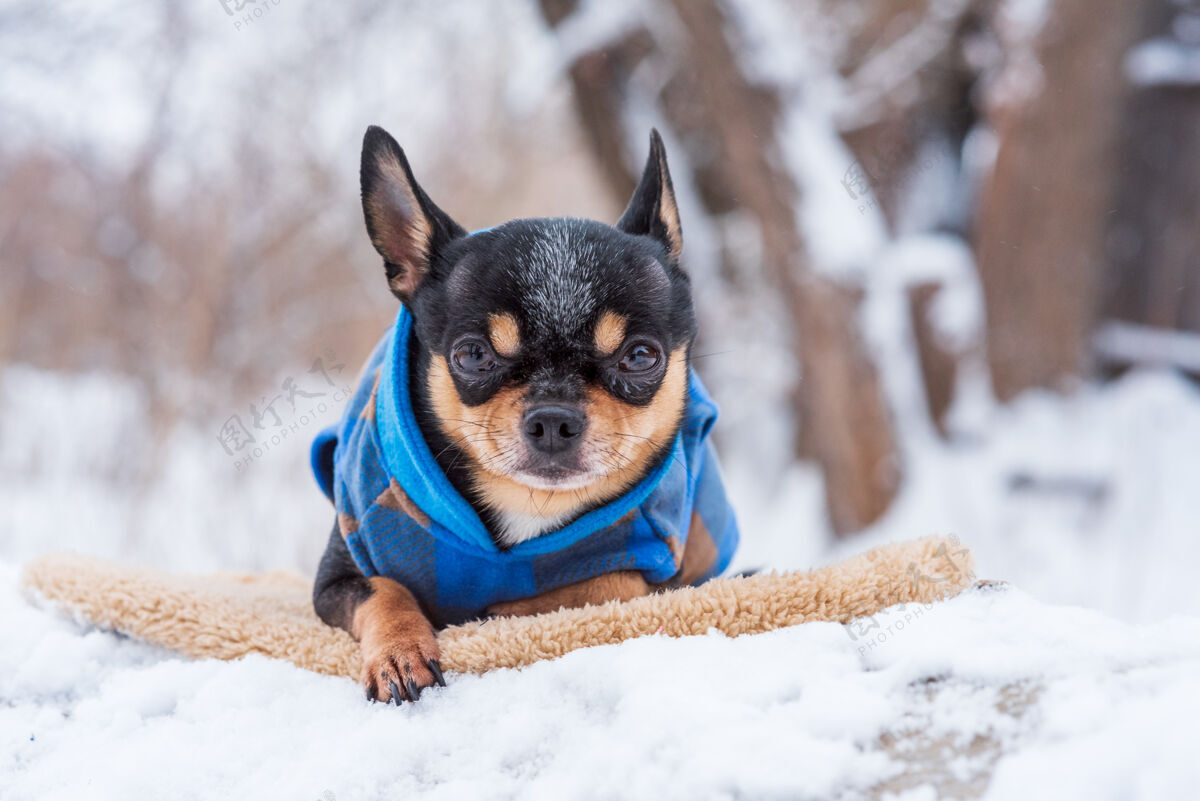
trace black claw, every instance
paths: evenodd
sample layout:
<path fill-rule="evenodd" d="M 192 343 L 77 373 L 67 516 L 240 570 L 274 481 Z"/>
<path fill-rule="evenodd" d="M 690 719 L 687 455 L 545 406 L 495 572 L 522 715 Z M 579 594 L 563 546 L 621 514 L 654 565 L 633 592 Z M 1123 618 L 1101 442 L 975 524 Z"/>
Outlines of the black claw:
<path fill-rule="evenodd" d="M 421 689 L 411 677 L 406 680 L 406 688 L 410 697 L 414 702 L 418 699 L 421 693 Z"/>
<path fill-rule="evenodd" d="M 447 686 L 442 672 L 438 660 L 432 659 L 427 662 L 427 664 L 429 669 L 433 675 L 436 682 L 439 686 L 443 687 Z"/>
<path fill-rule="evenodd" d="M 401 705 L 402 699 L 399 688 L 395 682 L 389 680 L 389 686 L 392 702 L 397 706 Z"/>

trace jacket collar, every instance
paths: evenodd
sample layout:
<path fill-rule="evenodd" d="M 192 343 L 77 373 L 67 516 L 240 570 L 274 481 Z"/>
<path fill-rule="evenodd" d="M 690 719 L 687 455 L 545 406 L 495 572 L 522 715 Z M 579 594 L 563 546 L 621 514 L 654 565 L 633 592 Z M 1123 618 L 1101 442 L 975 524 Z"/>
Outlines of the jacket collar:
<path fill-rule="evenodd" d="M 412 314 L 401 305 L 394 326 L 388 333 L 377 398 L 377 428 L 386 469 L 415 504 L 432 519 L 434 536 L 449 536 L 462 547 L 475 551 L 500 552 L 474 508 L 457 492 L 438 464 L 421 433 L 412 407 L 409 382 L 409 344 L 412 333 Z M 535 555 L 560 549 L 611 525 L 644 502 L 659 485 L 674 459 L 684 463 L 682 436 L 677 436 L 670 456 L 647 477 L 625 494 L 577 519 L 565 527 L 518 544 L 507 552 L 516 554 Z M 711 404 L 693 372 L 689 382 L 688 415 L 692 414 L 694 401 L 699 400 L 707 410 Z"/>

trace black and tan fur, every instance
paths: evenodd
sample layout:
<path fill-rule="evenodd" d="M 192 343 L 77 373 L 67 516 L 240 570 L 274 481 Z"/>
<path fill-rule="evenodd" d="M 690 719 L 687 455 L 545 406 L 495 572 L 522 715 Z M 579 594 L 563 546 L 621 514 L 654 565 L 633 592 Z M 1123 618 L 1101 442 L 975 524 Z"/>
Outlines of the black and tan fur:
<path fill-rule="evenodd" d="M 388 285 L 413 314 L 410 390 L 420 429 L 453 486 L 473 505 L 501 549 L 561 527 L 626 491 L 666 458 L 686 407 L 689 356 L 695 325 L 688 278 L 679 266 L 683 237 L 662 141 L 655 131 L 642 180 L 617 226 L 576 219 L 521 219 L 471 236 L 433 203 L 415 179 L 403 151 L 385 131 L 372 126 L 364 138 L 361 175 L 364 213 L 371 241 L 383 257 Z M 434 631 L 411 592 L 389 578 L 364 578 L 349 555 L 342 528 L 354 521 L 335 522 L 314 588 L 314 606 L 322 619 L 360 639 L 364 658 L 363 686 L 372 699 L 400 701 L 441 680 Z M 493 614 L 523 614 L 643 595 L 653 590 L 638 573 L 625 570 L 491 608 Z"/>

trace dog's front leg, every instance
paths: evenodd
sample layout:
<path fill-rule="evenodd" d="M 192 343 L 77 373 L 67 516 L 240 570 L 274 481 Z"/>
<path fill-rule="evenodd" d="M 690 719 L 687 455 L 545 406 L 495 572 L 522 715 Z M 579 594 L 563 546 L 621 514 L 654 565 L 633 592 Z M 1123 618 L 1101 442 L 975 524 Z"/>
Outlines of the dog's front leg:
<path fill-rule="evenodd" d="M 639 571 L 617 571 L 551 590 L 535 597 L 494 604 L 488 608 L 488 613 L 494 616 L 509 616 L 538 614 L 557 610 L 561 608 L 576 608 L 588 605 L 597 605 L 610 601 L 624 601 L 650 594 L 652 589 Z"/>
<path fill-rule="evenodd" d="M 336 524 L 320 565 L 314 589 L 313 602 L 316 613 L 327 624 L 346 630 L 360 642 L 363 662 L 361 681 L 368 698 L 398 704 L 405 699 L 416 701 L 423 689 L 436 683 L 445 686 L 439 663 L 440 653 L 433 627 L 423 613 L 412 593 L 396 581 L 379 576 L 368 578 L 363 576 L 354 563 Z"/>

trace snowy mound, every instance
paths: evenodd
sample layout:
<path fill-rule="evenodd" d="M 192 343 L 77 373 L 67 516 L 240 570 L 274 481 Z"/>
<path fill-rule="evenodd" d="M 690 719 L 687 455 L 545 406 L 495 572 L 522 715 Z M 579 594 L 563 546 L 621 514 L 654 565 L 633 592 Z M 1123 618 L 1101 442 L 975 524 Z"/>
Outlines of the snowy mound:
<path fill-rule="evenodd" d="M 92 631 L 27 605 L 16 592 L 17 566 L 0 568 L 0 779 L 6 799 L 121 797 L 356 799 L 363 798 L 935 798 L 940 797 L 1138 799 L 1189 797 L 1200 778 L 1191 731 L 1200 710 L 1200 620 L 1179 618 L 1135 627 L 1083 609 L 1043 604 L 1016 589 L 975 590 L 941 605 L 897 607 L 849 626 L 819 623 L 733 640 L 716 635 L 679 640 L 653 637 L 582 651 L 522 670 L 454 677 L 449 686 L 402 708 L 367 704 L 353 681 L 316 675 L 258 656 L 237 662 L 189 661 L 115 635 Z"/>

